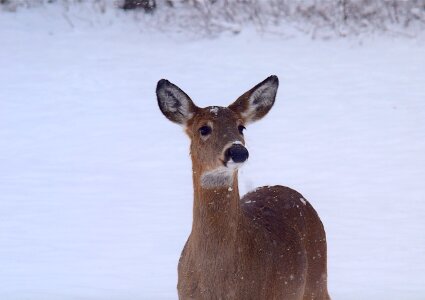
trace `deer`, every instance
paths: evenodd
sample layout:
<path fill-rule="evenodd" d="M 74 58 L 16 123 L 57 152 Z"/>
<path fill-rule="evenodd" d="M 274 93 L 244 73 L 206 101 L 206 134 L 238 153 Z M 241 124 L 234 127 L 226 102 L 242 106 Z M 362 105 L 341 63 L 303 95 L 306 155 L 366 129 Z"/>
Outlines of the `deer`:
<path fill-rule="evenodd" d="M 181 254 L 178 265 L 178 278 L 177 289 L 179 299 L 250 299 L 257 300 L 266 299 L 305 300 L 309 299 L 330 300 L 327 285 L 327 245 L 324 227 L 316 211 L 306 198 L 293 189 L 283 186 L 263 186 L 252 191 L 240 198 L 238 186 L 238 170 L 247 161 L 249 154 L 245 144 L 244 131 L 248 125 L 264 117 L 270 110 L 274 104 L 279 83 L 278 77 L 273 75 L 253 87 L 238 98 L 229 107 L 211 106 L 203 108 L 196 106 L 189 96 L 178 87 L 164 78 L 159 81 L 156 90 L 158 104 L 163 115 L 171 121 L 182 126 L 190 139 L 190 152 L 192 167 L 194 196 L 192 229 Z"/>

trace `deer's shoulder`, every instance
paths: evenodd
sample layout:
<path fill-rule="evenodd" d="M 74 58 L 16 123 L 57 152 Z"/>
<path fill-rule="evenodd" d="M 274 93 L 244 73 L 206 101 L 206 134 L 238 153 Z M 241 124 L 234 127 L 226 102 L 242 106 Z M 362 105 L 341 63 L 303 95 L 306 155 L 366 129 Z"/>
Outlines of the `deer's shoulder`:
<path fill-rule="evenodd" d="M 305 231 L 306 225 L 305 218 L 312 213 L 316 214 L 313 208 L 305 198 L 298 191 L 285 186 L 277 185 L 275 186 L 266 186 L 260 187 L 246 194 L 241 200 L 241 206 L 245 216 L 255 221 L 263 227 L 270 231 L 277 233 L 282 231 L 292 229 L 301 234 Z"/>

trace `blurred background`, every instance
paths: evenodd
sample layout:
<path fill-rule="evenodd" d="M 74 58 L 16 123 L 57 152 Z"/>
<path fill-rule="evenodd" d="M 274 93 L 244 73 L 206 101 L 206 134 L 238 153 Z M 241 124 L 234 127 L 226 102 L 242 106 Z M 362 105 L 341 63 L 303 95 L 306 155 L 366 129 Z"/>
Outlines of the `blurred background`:
<path fill-rule="evenodd" d="M 193 202 L 189 141 L 182 129 L 164 118 L 156 104 L 155 89 L 158 79 L 165 78 L 178 85 L 201 107 L 212 105 L 226 106 L 247 90 L 273 73 L 281 79 L 276 103 L 265 119 L 248 127 L 245 134 L 251 158 L 239 173 L 241 195 L 261 185 L 282 184 L 298 190 L 318 211 L 327 232 L 329 289 L 332 299 L 408 299 L 425 299 L 425 106 L 425 0 L 314 0 L 300 1 L 278 0 L 189 0 L 185 1 L 145 0 L 110 1 L 106 0 L 0 0 L 0 299 L 133 299 L 177 299 L 177 262 L 191 228 Z"/>

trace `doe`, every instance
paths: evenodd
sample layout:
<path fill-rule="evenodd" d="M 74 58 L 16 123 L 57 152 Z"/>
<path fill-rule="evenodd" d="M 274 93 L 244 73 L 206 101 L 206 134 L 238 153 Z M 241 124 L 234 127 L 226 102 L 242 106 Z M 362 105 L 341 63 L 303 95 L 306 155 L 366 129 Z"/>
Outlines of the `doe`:
<path fill-rule="evenodd" d="M 159 80 L 156 91 L 159 108 L 168 119 L 183 126 L 191 141 L 190 149 L 193 173 L 194 198 L 192 231 L 183 249 L 178 266 L 178 289 L 179 299 L 268 299 L 315 299 L 326 300 L 330 299 L 327 288 L 327 249 L 325 232 L 319 216 L 307 200 L 296 191 L 284 186 L 268 186 L 259 188 L 247 194 L 241 200 L 238 189 L 238 169 L 248 158 L 243 132 L 246 125 L 260 119 L 266 115 L 274 104 L 278 87 L 278 76 L 270 76 L 238 98 L 234 103 L 227 107 L 212 106 L 204 108 L 197 107 L 185 92 L 165 79 Z"/>

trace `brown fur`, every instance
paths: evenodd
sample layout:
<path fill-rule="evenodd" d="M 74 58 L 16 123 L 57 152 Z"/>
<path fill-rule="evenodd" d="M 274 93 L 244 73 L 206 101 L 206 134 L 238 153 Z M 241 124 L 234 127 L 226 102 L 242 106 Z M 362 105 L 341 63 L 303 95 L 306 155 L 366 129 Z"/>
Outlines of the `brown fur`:
<path fill-rule="evenodd" d="M 233 131 L 226 134 L 229 138 L 208 142 L 214 146 L 204 147 L 202 139 L 192 139 L 191 152 L 193 164 L 194 204 L 192 232 L 186 244 L 179 262 L 179 276 L 178 289 L 180 299 L 330 299 L 327 292 L 326 249 L 326 238 L 322 223 L 314 209 L 299 193 L 284 186 L 263 187 L 240 198 L 238 193 L 237 172 L 230 190 L 227 186 L 207 190 L 200 185 L 200 175 L 213 167 L 217 152 L 213 149 L 223 149 L 225 144 L 237 134 Z M 206 108 L 188 126 L 189 137 L 193 135 L 193 128 L 197 128 L 208 121 L 213 121 L 217 136 L 224 135 L 217 126 L 235 128 L 240 118 L 225 110 L 215 117 Z"/>
<path fill-rule="evenodd" d="M 180 299 L 227 299 L 256 300 L 267 299 L 304 300 L 311 299 L 330 300 L 327 289 L 327 256 L 325 232 L 321 221 L 313 207 L 297 192 L 284 186 L 261 187 L 240 198 L 238 189 L 237 170 L 233 172 L 233 181 L 227 185 L 214 187 L 206 187 L 202 185 L 201 176 L 206 172 L 223 167 L 223 154 L 230 143 L 237 141 L 244 144 L 244 139 L 237 127 L 249 122 L 242 115 L 249 105 L 250 94 L 265 81 L 243 95 L 233 104 L 227 108 L 222 107 L 217 110 L 208 107 L 203 109 L 196 107 L 191 111 L 191 118 L 185 122 L 186 131 L 191 139 L 191 154 L 193 170 L 194 200 L 192 230 L 181 255 L 178 267 L 178 291 Z M 264 116 L 273 105 L 274 97 L 272 102 L 266 101 L 270 106 L 259 107 L 258 114 L 250 116 L 254 121 Z M 207 124 L 212 127 L 212 132 L 207 138 L 200 135 L 198 129 Z M 174 89 L 174 85 L 162 82 Z M 165 115 L 171 119 L 176 117 Z"/>

